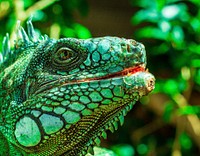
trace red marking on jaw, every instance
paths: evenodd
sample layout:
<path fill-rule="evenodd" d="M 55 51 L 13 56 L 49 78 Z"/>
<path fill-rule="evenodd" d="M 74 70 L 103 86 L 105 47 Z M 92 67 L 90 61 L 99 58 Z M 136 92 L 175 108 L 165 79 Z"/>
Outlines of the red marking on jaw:
<path fill-rule="evenodd" d="M 42 89 L 36 91 L 35 94 L 38 94 L 47 90 L 49 90 L 53 88 L 52 86 L 54 86 L 59 83 L 60 86 L 69 84 L 73 84 L 83 82 L 88 82 L 96 80 L 100 80 L 112 78 L 124 76 L 129 76 L 138 72 L 146 72 L 144 71 L 148 72 L 148 68 L 147 71 L 144 66 L 140 65 L 137 66 L 126 68 L 124 70 L 110 74 L 103 76 L 91 78 L 80 79 L 78 80 L 68 81 L 64 81 L 62 82 L 56 81 L 51 84 L 51 83 L 44 84 L 44 85 L 39 87 Z M 150 82 L 149 86 L 151 87 L 153 83 L 154 82 Z M 44 86 L 46 87 L 43 87 Z"/>
<path fill-rule="evenodd" d="M 126 68 L 124 70 L 110 74 L 104 76 L 89 78 L 82 79 L 76 80 L 69 82 L 68 82 L 68 84 L 71 83 L 88 82 L 96 80 L 110 79 L 112 78 L 125 76 L 129 76 L 138 72 L 142 72 L 147 71 L 144 66 L 140 65 L 137 66 Z M 67 84 L 67 83 L 63 83 L 63 84 Z"/>
<path fill-rule="evenodd" d="M 95 80 L 111 79 L 112 78 L 124 76 L 129 76 L 138 72 L 142 72 L 146 71 L 145 68 L 146 67 L 140 66 L 139 65 L 137 66 L 126 68 L 124 70 L 110 74 L 103 76 L 91 78 L 88 78 L 74 81 L 77 83 L 80 82 L 87 82 Z"/>
<path fill-rule="evenodd" d="M 122 76 L 126 76 L 127 75 L 128 76 L 136 73 L 139 72 L 145 71 L 145 68 L 141 66 L 137 66 L 133 67 L 125 68 L 124 70 L 114 73 L 99 77 L 95 78 L 89 78 L 89 80 L 93 79 L 91 80 L 97 80 L 106 79 L 118 77 Z"/>
<path fill-rule="evenodd" d="M 119 72 L 113 73 L 106 76 L 104 77 L 109 78 L 110 78 L 122 76 L 130 75 L 134 74 L 138 72 L 145 71 L 145 68 L 144 68 L 140 66 L 135 66 L 137 67 L 130 67 L 123 70 Z"/>

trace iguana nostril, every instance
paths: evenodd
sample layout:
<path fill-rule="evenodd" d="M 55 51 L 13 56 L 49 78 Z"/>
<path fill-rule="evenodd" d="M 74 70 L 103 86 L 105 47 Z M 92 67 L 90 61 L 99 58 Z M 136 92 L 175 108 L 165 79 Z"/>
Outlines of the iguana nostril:
<path fill-rule="evenodd" d="M 155 78 L 153 77 L 149 79 L 147 83 L 147 88 L 148 92 L 150 92 L 154 89 L 155 85 Z"/>
<path fill-rule="evenodd" d="M 129 44 L 127 44 L 127 52 L 131 52 L 131 49 Z"/>

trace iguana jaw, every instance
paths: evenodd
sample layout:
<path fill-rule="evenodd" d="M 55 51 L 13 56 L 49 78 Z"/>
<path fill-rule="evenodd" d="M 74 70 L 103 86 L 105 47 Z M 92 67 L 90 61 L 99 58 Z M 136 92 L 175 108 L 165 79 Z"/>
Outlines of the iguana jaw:
<path fill-rule="evenodd" d="M 144 82 L 141 87 L 137 86 L 139 88 L 135 89 L 133 85 L 131 88 L 125 89 L 126 91 L 126 95 L 130 95 L 129 96 L 128 98 L 124 98 L 120 100 L 115 103 L 113 103 L 106 105 L 101 105 L 97 108 L 95 109 L 93 114 L 88 116 L 83 117 L 76 125 L 75 127 L 73 126 L 69 129 L 69 133 L 74 133 L 74 137 L 77 135 L 75 134 L 80 132 L 78 131 L 83 131 L 85 132 L 82 136 L 75 139 L 74 138 L 72 139 L 76 140 L 72 146 L 68 150 L 65 154 L 70 156 L 74 154 L 75 153 L 81 153 L 85 156 L 85 152 L 91 152 L 92 154 L 92 147 L 95 145 L 99 145 L 100 143 L 100 137 L 106 138 L 106 130 L 111 130 L 109 131 L 113 132 L 118 129 L 118 123 L 119 121 L 121 126 L 122 125 L 124 121 L 124 117 L 132 108 L 135 103 L 135 101 L 139 100 L 140 97 L 149 93 L 154 87 L 154 78 L 151 74 L 146 71 L 139 71 L 131 75 L 125 76 L 123 77 L 132 77 L 134 76 L 141 77 L 139 76 L 145 74 L 147 79 Z M 88 120 L 92 121 L 92 125 L 87 125 Z M 136 90 L 138 91 L 133 91 Z M 79 129 L 80 126 L 80 130 Z"/>
<path fill-rule="evenodd" d="M 124 117 L 128 111 L 132 108 L 134 103 L 142 96 L 148 94 L 154 87 L 154 78 L 151 74 L 146 71 L 141 67 L 142 71 L 133 69 L 141 69 L 139 68 L 129 68 L 129 70 L 126 69 L 115 77 L 112 75 L 109 77 L 88 81 L 83 81 L 77 82 L 73 84 L 73 82 L 61 82 L 62 80 L 58 83 L 51 85 L 52 86 L 57 86 L 57 88 L 66 88 L 69 86 L 80 86 L 76 89 L 81 89 L 81 84 L 89 84 L 85 85 L 92 89 L 91 85 L 97 83 L 101 84 L 100 82 L 110 83 L 106 88 L 109 88 L 109 85 L 111 85 L 115 88 L 116 87 L 122 87 L 124 94 L 116 96 L 121 100 L 114 101 L 110 103 L 103 103 L 103 101 L 99 102 L 99 107 L 92 109 L 93 113 L 89 115 L 82 116 L 82 118 L 76 123 L 71 125 L 71 127 L 63 132 L 63 137 L 66 137 L 67 140 L 62 140 L 56 150 L 62 153 L 61 154 L 65 151 L 67 156 L 80 154 L 83 151 L 91 150 L 93 145 L 99 142 L 100 136 L 106 137 L 105 131 L 109 129 L 109 130 L 113 131 L 117 129 L 117 121 L 120 121 L 121 126 L 123 123 Z M 69 90 L 72 92 L 70 96 L 75 96 L 79 91 L 74 88 L 74 90 Z M 84 93 L 89 88 L 84 88 L 86 89 L 80 92 Z M 51 89 L 46 90 L 52 93 L 53 89 L 52 87 L 52 92 Z M 122 82 L 119 85 L 118 81 Z M 100 86 L 105 89 L 105 86 Z M 71 101 L 72 106 L 74 101 Z M 126 70 L 126 76 L 124 73 Z M 120 76 L 121 73 L 124 76 Z M 130 70 L 132 72 L 130 75 Z M 80 100 L 76 102 L 81 102 Z M 100 89 L 99 95 L 101 91 Z M 70 133 L 70 137 L 68 137 Z"/>

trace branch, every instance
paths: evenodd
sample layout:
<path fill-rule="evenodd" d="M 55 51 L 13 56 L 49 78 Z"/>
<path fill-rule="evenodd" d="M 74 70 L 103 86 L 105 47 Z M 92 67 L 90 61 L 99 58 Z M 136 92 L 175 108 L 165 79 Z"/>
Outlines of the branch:
<path fill-rule="evenodd" d="M 178 122 L 183 125 L 185 130 L 191 137 L 196 143 L 200 150 L 200 122 L 196 114 L 192 115 L 194 114 L 188 115 L 183 115 L 181 116 L 174 112 L 170 121 L 169 121 L 171 124 L 176 126 Z M 152 94 L 150 100 L 148 107 L 150 109 L 156 114 L 161 117 L 164 112 L 164 108 L 163 103 L 164 103 L 169 100 L 165 95 L 161 94 Z M 180 108 L 181 107 L 187 105 L 187 100 L 180 94 L 178 94 L 173 97 L 174 100 Z"/>
<path fill-rule="evenodd" d="M 59 25 L 56 23 L 52 24 L 52 26 L 50 28 L 50 38 L 58 39 L 60 37 L 60 33 L 61 29 Z"/>
<path fill-rule="evenodd" d="M 194 114 L 190 114 L 192 115 L 187 115 L 185 116 L 187 120 L 187 122 L 189 122 L 190 127 L 194 134 L 195 135 L 199 137 L 200 137 L 200 122 L 198 116 Z M 188 104 L 187 105 L 187 100 L 185 99 L 183 95 L 179 94 L 176 94 L 173 98 L 174 100 L 177 104 L 179 108 L 184 107 L 182 106 L 187 106 Z"/>
<path fill-rule="evenodd" d="M 172 152 L 172 156 L 181 156 L 182 155 L 181 152 L 181 148 L 179 140 L 179 138 L 181 134 L 184 130 L 184 127 L 179 120 L 179 118 L 176 124 L 176 134 L 175 139 L 173 143 Z"/>
<path fill-rule="evenodd" d="M 137 141 L 135 142 L 139 142 L 139 140 L 145 136 L 150 134 L 159 129 L 165 125 L 165 123 L 163 123 L 163 121 L 159 118 L 156 119 L 150 123 L 144 126 L 133 131 L 132 135 L 131 136 L 132 140 Z"/>
<path fill-rule="evenodd" d="M 9 13 L 10 7 L 10 3 L 7 1 L 4 1 L 0 2 L 0 19 L 1 19 Z"/>
<path fill-rule="evenodd" d="M 14 13 L 15 13 L 16 20 L 20 20 L 22 24 L 25 20 L 26 20 L 33 14 L 38 10 L 41 10 L 47 7 L 57 1 L 58 0 L 41 0 L 35 3 L 26 10 L 24 10 L 24 1 L 22 0 L 14 0 L 13 3 L 15 11 Z M 13 25 L 10 37 L 10 40 L 13 41 L 15 37 L 15 33 L 16 25 Z M 13 43 L 10 44 L 13 45 Z M 16 22 L 17 24 L 17 21 Z"/>
<path fill-rule="evenodd" d="M 25 12 L 25 17 L 24 15 L 23 21 L 30 17 L 35 11 L 44 9 L 45 8 L 57 1 L 58 0 L 43 0 L 36 2 L 33 6 L 29 7 Z"/>
<path fill-rule="evenodd" d="M 24 4 L 23 0 L 14 0 L 13 3 L 14 3 L 16 18 L 22 22 L 22 23 L 33 14 L 38 10 L 42 10 L 52 4 L 56 1 L 58 0 L 41 0 L 35 3 L 26 10 L 24 10 Z"/>

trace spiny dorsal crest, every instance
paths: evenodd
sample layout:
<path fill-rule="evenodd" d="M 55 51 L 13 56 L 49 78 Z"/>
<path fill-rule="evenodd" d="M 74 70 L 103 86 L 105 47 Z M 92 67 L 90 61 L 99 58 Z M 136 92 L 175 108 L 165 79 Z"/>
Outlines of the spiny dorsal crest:
<path fill-rule="evenodd" d="M 38 35 L 36 35 L 32 22 L 32 18 L 30 18 L 27 22 L 27 27 L 28 35 L 22 26 L 20 25 L 20 21 L 17 22 L 16 34 L 16 38 L 14 46 L 15 50 L 14 51 L 12 50 L 11 49 L 9 38 L 9 34 L 7 33 L 5 37 L 3 38 L 2 47 L 2 52 L 0 52 L 0 65 L 2 64 L 9 59 L 13 59 L 13 57 L 16 57 L 19 50 L 16 49 L 23 49 L 23 48 L 48 39 L 48 36 L 46 35 L 38 37 Z"/>

